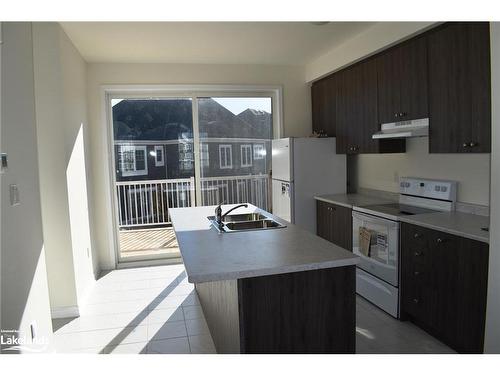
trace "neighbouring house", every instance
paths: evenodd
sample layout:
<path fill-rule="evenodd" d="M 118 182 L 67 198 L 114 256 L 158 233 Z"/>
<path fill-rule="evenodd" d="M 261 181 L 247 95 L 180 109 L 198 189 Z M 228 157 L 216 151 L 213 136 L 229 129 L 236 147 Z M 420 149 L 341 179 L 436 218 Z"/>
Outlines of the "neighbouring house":
<path fill-rule="evenodd" d="M 114 141 L 116 172 L 116 181 L 124 181 L 171 179 L 185 178 L 194 176 L 194 146 L 193 139 L 191 101 L 186 99 L 172 100 L 123 100 L 113 106 Z M 270 153 L 272 133 L 272 115 L 264 111 L 248 109 L 236 115 L 212 99 L 208 98 L 199 101 L 199 112 L 201 177 L 253 175 L 267 174 L 270 168 Z"/>

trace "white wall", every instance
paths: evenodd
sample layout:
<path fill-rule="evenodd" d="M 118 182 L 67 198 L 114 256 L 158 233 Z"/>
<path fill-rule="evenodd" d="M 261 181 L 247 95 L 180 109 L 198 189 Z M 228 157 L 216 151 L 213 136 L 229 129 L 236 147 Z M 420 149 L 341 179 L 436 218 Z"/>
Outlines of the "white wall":
<path fill-rule="evenodd" d="M 374 54 L 381 50 L 402 40 L 407 39 L 414 35 L 419 33 L 435 24 L 434 22 L 378 22 L 367 30 L 350 39 L 306 65 L 306 81 L 310 82 L 363 58 Z"/>
<path fill-rule="evenodd" d="M 251 65 L 212 65 L 180 64 L 107 64 L 88 64 L 88 94 L 92 167 L 94 223 L 96 246 L 98 248 L 100 264 L 103 269 L 109 269 L 114 267 L 114 260 L 110 257 L 109 238 L 113 233 L 109 233 L 107 219 L 111 213 L 109 205 L 106 200 L 106 186 L 108 179 L 104 167 L 106 161 L 103 134 L 102 111 L 100 86 L 106 84 L 237 84 L 260 85 L 283 85 L 284 136 L 305 136 L 311 134 L 310 92 L 304 78 L 304 71 L 302 67 Z"/>
<path fill-rule="evenodd" d="M 87 123 L 86 90 L 86 64 L 57 23 L 33 23 L 35 89 L 42 213 L 51 306 L 56 317 L 62 314 L 77 315 L 79 302 L 94 279 L 94 268 L 92 262 L 92 248 L 90 239 L 86 181 L 85 156 L 85 141 Z"/>
<path fill-rule="evenodd" d="M 3 23 L 2 67 L 2 82 L 1 93 L 2 109 L 1 130 L 2 152 L 7 152 L 9 159 L 9 170 L 1 176 L 1 247 L 2 253 L 1 308 L 2 312 L 1 329 L 19 329 L 19 336 L 30 337 L 30 324 L 35 323 L 37 338 L 45 337 L 50 342 L 52 335 L 48 290 L 42 229 L 37 153 L 34 92 L 32 32 L 30 23 Z M 9 197 L 9 184 L 18 184 L 21 204 L 11 207 Z M 52 350 L 50 344 L 45 350 Z"/>
<path fill-rule="evenodd" d="M 407 152 L 402 154 L 366 154 L 357 156 L 356 166 L 358 187 L 395 192 L 399 192 L 399 177 L 410 176 L 456 180 L 459 181 L 458 192 L 458 201 L 463 202 L 489 206 L 490 164 L 490 154 L 428 154 L 428 138 L 407 139 Z"/>
<path fill-rule="evenodd" d="M 486 324 L 485 352 L 490 353 L 500 353 L 500 250 L 500 137 L 500 110 L 498 105 L 492 105 L 492 143 L 491 166 L 491 192 L 490 245 L 488 284 L 488 298 Z M 491 56 L 492 60 L 491 64 L 492 70 L 492 103 L 499 103 L 500 99 L 500 23 L 495 22 L 491 24 Z"/>

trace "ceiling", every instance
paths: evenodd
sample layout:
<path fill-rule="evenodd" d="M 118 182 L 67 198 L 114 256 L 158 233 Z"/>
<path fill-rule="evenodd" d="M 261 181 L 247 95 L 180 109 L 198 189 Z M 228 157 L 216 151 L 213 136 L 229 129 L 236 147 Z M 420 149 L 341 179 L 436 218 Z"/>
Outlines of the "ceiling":
<path fill-rule="evenodd" d="M 62 27 L 87 62 L 156 63 L 196 63 L 219 64 L 267 64 L 304 65 L 356 35 L 372 26 L 374 22 L 330 22 L 319 25 L 308 22 L 61 22 Z"/>

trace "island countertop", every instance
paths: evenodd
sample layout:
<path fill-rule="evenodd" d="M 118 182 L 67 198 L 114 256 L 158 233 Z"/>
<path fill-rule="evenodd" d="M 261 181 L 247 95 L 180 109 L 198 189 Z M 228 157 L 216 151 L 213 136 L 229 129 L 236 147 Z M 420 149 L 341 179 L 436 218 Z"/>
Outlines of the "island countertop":
<path fill-rule="evenodd" d="M 207 217 L 214 215 L 215 206 L 208 206 L 170 209 L 170 214 L 189 282 L 194 283 L 200 283 L 212 281 L 230 280 L 277 274 L 348 266 L 357 264 L 359 259 L 356 255 L 313 234 L 249 204 L 247 208 L 238 208 L 233 214 L 256 212 L 262 212 L 287 227 L 282 228 L 226 233 L 220 233 L 212 226 Z M 225 212 L 236 205 L 224 205 L 221 209 Z"/>

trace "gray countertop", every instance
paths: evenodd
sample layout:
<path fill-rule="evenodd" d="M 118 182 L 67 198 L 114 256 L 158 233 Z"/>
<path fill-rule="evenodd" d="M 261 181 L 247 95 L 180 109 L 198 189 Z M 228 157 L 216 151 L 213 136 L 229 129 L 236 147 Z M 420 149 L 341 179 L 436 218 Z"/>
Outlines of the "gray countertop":
<path fill-rule="evenodd" d="M 317 200 L 323 201 L 329 203 L 335 204 L 350 208 L 354 206 L 362 207 L 364 206 L 381 204 L 388 203 L 392 203 L 398 200 L 392 200 L 388 198 L 385 198 L 362 194 L 331 194 L 329 195 L 321 195 L 313 197 Z"/>
<path fill-rule="evenodd" d="M 224 233 L 220 234 L 208 221 L 207 216 L 214 215 L 215 206 L 206 206 L 202 207 L 178 208 L 170 209 L 170 214 L 189 282 L 194 283 L 222 280 L 227 280 L 318 269 L 333 268 L 358 264 L 359 258 L 348 251 L 296 226 L 269 214 L 275 220 L 286 225 L 286 228 L 249 231 L 245 232 Z M 233 213 L 264 212 L 250 204 L 248 208 L 239 208 Z M 224 212 L 235 205 L 223 205 Z"/>
<path fill-rule="evenodd" d="M 443 212 L 423 214 L 408 216 L 404 216 L 400 217 L 400 221 L 436 230 L 482 242 L 489 243 L 489 232 L 480 229 L 484 227 L 489 227 L 489 217 L 453 211 L 454 212 Z"/>
<path fill-rule="evenodd" d="M 489 232 L 480 229 L 484 227 L 489 227 L 489 217 L 456 211 L 450 212 L 439 212 L 398 217 L 400 221 L 433 229 L 479 241 L 489 243 Z M 370 195 L 360 194 L 334 194 L 317 196 L 316 195 L 315 199 L 344 206 L 350 208 L 357 207 L 361 207 L 396 202 L 388 198 L 378 197 Z"/>

